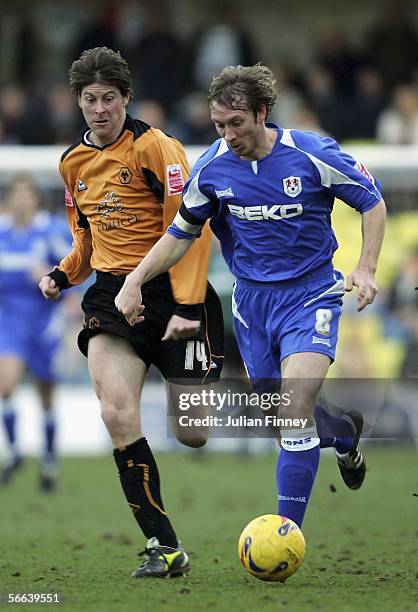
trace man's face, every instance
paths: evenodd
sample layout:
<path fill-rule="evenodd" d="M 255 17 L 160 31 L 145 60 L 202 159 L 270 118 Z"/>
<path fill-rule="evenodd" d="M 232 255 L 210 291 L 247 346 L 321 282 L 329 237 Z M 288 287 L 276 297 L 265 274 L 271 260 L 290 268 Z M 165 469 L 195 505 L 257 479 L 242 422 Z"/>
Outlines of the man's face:
<path fill-rule="evenodd" d="M 31 182 L 22 179 L 17 181 L 10 191 L 6 200 L 9 211 L 13 214 L 15 218 L 22 219 L 20 218 L 31 219 L 37 211 L 39 203 L 39 195 Z"/>
<path fill-rule="evenodd" d="M 126 115 L 126 107 L 130 99 L 130 95 L 123 96 L 117 87 L 105 84 L 98 83 L 94 83 L 83 88 L 78 98 L 79 105 L 81 109 L 86 122 L 93 134 L 93 142 L 100 146 L 104 146 L 115 141 L 121 131 Z"/>
<path fill-rule="evenodd" d="M 212 102 L 211 107 L 211 118 L 219 135 L 224 138 L 231 150 L 238 156 L 242 158 L 251 160 L 256 159 L 256 151 L 258 150 L 259 140 L 263 130 L 266 114 L 264 110 L 260 111 L 255 118 L 252 111 L 248 110 L 234 109 L 222 105 L 216 102 Z"/>

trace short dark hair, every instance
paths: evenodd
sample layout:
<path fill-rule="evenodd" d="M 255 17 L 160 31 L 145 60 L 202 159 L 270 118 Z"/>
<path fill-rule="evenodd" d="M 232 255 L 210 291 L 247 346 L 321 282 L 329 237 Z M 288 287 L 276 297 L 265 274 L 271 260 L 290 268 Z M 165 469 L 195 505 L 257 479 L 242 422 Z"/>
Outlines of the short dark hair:
<path fill-rule="evenodd" d="M 214 77 L 209 89 L 208 99 L 210 104 L 216 102 L 232 109 L 249 110 L 256 116 L 262 105 L 266 106 L 268 116 L 277 99 L 277 86 L 276 79 L 272 71 L 267 67 L 259 63 L 252 66 L 226 66 L 219 75 Z"/>
<path fill-rule="evenodd" d="M 83 51 L 79 59 L 74 61 L 69 70 L 70 88 L 73 93 L 80 95 L 83 88 L 94 83 L 102 83 L 117 87 L 124 97 L 131 92 L 131 75 L 127 61 L 121 56 L 120 52 L 116 52 L 106 47 L 97 47 Z"/>

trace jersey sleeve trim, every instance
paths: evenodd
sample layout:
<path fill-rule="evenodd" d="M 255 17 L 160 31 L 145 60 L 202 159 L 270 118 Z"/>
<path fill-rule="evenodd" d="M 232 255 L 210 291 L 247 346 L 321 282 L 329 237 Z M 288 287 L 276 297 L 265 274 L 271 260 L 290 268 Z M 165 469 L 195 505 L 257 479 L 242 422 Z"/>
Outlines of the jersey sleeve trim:
<path fill-rule="evenodd" d="M 48 273 L 48 276 L 55 281 L 56 285 L 61 289 L 65 289 L 69 288 L 73 286 L 68 280 L 66 273 L 61 270 L 57 269 L 59 268 L 53 268 L 55 269 Z"/>
<path fill-rule="evenodd" d="M 180 211 L 179 211 L 173 221 L 173 225 L 174 225 L 181 231 L 191 235 L 192 237 L 200 235 L 202 228 L 202 224 L 191 223 L 184 218 Z"/>

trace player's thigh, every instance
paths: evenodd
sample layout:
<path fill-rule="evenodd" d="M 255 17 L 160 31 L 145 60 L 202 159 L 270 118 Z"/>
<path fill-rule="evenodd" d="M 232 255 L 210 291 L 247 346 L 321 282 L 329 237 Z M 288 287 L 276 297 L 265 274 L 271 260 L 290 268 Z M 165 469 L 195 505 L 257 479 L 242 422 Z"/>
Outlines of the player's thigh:
<path fill-rule="evenodd" d="M 271 338 L 267 330 L 267 322 L 271 300 L 269 292 L 248 287 L 243 284 L 237 283 L 233 290 L 232 305 L 234 329 L 240 353 L 249 377 L 255 384 L 264 379 L 280 379 L 280 362 L 278 352 L 272 345 Z"/>
<path fill-rule="evenodd" d="M 280 347 L 281 362 L 289 355 L 300 353 L 318 353 L 328 355 L 332 363 L 334 361 L 338 339 L 338 330 L 343 304 L 342 297 L 344 292 L 342 275 L 337 272 L 331 274 L 327 273 L 324 278 L 314 279 L 305 286 L 301 285 L 289 290 L 289 305 L 283 304 L 283 308 L 277 317 L 278 323 L 275 330 Z"/>
<path fill-rule="evenodd" d="M 126 339 L 113 334 L 99 333 L 89 339 L 88 348 L 88 366 L 92 382 L 97 395 L 101 403 L 111 405 L 121 410 L 138 410 L 140 396 L 142 389 L 147 369 L 144 363 Z"/>
<path fill-rule="evenodd" d="M 283 360 L 281 366 L 282 376 L 281 395 L 287 394 L 290 399 L 290 404 L 282 411 L 290 414 L 300 416 L 310 416 L 312 412 L 315 402 L 318 393 L 326 376 L 331 363 L 331 359 L 328 355 L 317 352 L 302 352 L 289 355 Z"/>
<path fill-rule="evenodd" d="M 0 395 L 3 397 L 9 397 L 13 392 L 21 380 L 25 370 L 25 363 L 21 356 L 10 353 L 4 353 L 0 355 Z"/>

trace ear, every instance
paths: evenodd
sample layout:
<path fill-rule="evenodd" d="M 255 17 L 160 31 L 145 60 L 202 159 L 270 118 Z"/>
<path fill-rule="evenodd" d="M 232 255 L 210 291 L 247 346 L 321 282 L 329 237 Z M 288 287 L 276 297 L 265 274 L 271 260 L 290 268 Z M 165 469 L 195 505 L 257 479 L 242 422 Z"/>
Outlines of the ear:
<path fill-rule="evenodd" d="M 258 112 L 257 113 L 257 122 L 259 123 L 264 123 L 267 117 L 267 108 L 265 104 L 262 104 Z"/>
<path fill-rule="evenodd" d="M 81 94 L 79 93 L 78 92 L 77 97 L 78 106 L 81 108 Z"/>
<path fill-rule="evenodd" d="M 127 93 L 123 98 L 124 107 L 128 106 L 128 105 L 132 98 L 132 91 L 130 88 Z"/>

